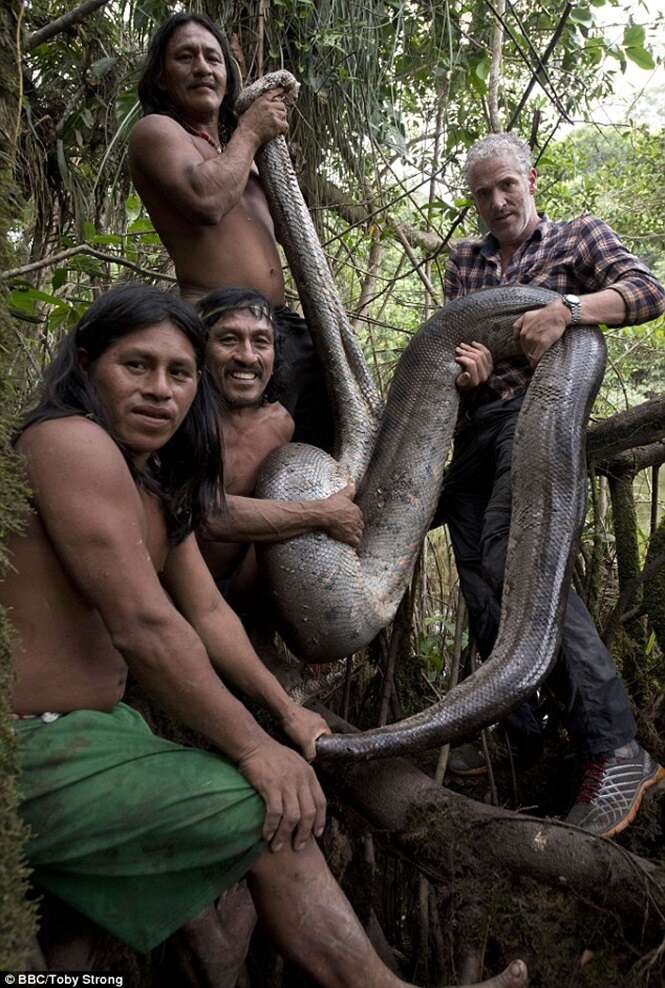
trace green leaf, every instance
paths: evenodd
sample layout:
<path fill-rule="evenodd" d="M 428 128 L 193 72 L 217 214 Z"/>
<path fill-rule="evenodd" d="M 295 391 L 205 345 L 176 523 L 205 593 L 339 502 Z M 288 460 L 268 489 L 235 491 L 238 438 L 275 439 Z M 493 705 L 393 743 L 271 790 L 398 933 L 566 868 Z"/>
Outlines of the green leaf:
<path fill-rule="evenodd" d="M 596 65 L 602 61 L 604 52 L 604 46 L 598 43 L 596 39 L 593 39 L 590 43 L 586 45 L 585 50 L 591 64 Z"/>
<path fill-rule="evenodd" d="M 9 294 L 7 301 L 9 306 L 17 309 L 23 312 L 30 313 L 35 311 L 36 302 L 43 302 L 61 307 L 66 306 L 65 301 L 58 297 L 31 287 L 23 287 L 12 290 Z"/>
<path fill-rule="evenodd" d="M 655 62 L 650 52 L 643 47 L 625 47 L 625 52 L 626 56 L 643 70 L 653 70 L 655 67 Z"/>
<path fill-rule="evenodd" d="M 591 25 L 593 22 L 593 17 L 588 6 L 576 6 L 571 12 L 570 16 L 571 20 L 579 24 Z"/>
<path fill-rule="evenodd" d="M 70 268 L 81 271 L 87 274 L 99 276 L 105 272 L 101 262 L 89 256 L 83 255 L 76 255 L 70 262 Z"/>
<path fill-rule="evenodd" d="M 630 25 L 624 30 L 623 43 L 624 47 L 634 47 L 643 48 L 646 40 L 646 35 L 644 27 L 640 25 Z"/>
<path fill-rule="evenodd" d="M 155 231 L 152 223 L 147 217 L 139 217 L 129 224 L 127 231 L 129 233 L 154 233 Z"/>
<path fill-rule="evenodd" d="M 482 82 L 486 82 L 489 77 L 490 71 L 490 59 L 484 56 L 475 66 L 475 73 Z"/>
<path fill-rule="evenodd" d="M 60 288 L 67 280 L 67 268 L 57 268 L 53 273 L 51 281 L 52 288 L 54 291 Z"/>
<path fill-rule="evenodd" d="M 99 79 L 106 75 L 117 62 L 117 56 L 108 56 L 100 59 L 93 63 L 90 71 L 95 78 Z"/>
<path fill-rule="evenodd" d="M 95 227 L 89 220 L 85 220 L 83 224 L 83 235 L 85 240 L 89 241 L 94 239 L 96 235 L 96 231 Z"/>
<path fill-rule="evenodd" d="M 120 245 L 123 243 L 123 239 L 120 235 L 114 234 L 96 234 L 89 240 L 93 243 L 98 244 L 109 244 Z"/>
<path fill-rule="evenodd" d="M 468 82 L 471 88 L 481 97 L 485 97 L 487 93 L 487 83 L 476 74 L 475 67 L 467 73 Z"/>

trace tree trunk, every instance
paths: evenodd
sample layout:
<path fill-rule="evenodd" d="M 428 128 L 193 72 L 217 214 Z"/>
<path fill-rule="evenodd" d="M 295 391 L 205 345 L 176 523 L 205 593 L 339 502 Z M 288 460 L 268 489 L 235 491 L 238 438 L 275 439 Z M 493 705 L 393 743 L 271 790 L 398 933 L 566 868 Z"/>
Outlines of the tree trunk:
<path fill-rule="evenodd" d="M 26 903 L 27 872 L 22 859 L 22 846 L 26 833 L 16 814 L 16 755 L 9 711 L 9 696 L 11 681 L 10 656 L 11 630 L 5 613 L 0 613 L 0 890 L 0 969 L 24 970 L 34 964 L 34 939 L 36 928 L 34 908 Z M 11 256 L 7 236 L 19 210 L 18 194 L 14 181 L 15 150 L 13 143 L 19 111 L 17 54 L 16 50 L 18 2 L 11 2 L 0 7 L 0 132 L 7 137 L 0 155 L 0 183 L 3 193 L 0 203 L 0 268 L 8 266 Z M 17 463 L 9 445 L 10 421 L 4 411 L 0 417 L 0 531 L 7 533 L 16 530 L 24 504 Z M 5 295 L 0 290 L 0 410 L 12 407 L 8 372 L 9 359 L 15 346 L 12 321 L 7 309 Z M 7 562 L 4 549 L 0 546 L 0 569 L 6 570 Z"/>

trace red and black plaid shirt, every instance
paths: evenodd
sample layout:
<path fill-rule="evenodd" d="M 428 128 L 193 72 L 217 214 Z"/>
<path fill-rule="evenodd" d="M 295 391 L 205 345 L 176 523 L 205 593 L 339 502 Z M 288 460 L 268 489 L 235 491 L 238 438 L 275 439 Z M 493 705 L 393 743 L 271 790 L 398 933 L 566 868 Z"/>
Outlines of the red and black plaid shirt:
<path fill-rule="evenodd" d="M 529 284 L 544 287 L 560 293 L 590 294 L 611 287 L 622 295 L 626 308 L 625 326 L 647 322 L 665 311 L 665 290 L 641 261 L 628 252 L 612 229 L 599 218 L 586 214 L 568 221 L 551 221 L 543 214 L 531 237 L 516 250 L 506 270 L 502 270 L 499 243 L 491 233 L 481 240 L 460 241 L 450 255 L 445 275 L 445 295 L 447 301 L 480 289 L 506 284 Z M 498 398 L 509 399 L 527 386 L 533 373 L 525 357 L 497 362 L 486 384 L 477 389 L 472 398 L 474 405 Z"/>

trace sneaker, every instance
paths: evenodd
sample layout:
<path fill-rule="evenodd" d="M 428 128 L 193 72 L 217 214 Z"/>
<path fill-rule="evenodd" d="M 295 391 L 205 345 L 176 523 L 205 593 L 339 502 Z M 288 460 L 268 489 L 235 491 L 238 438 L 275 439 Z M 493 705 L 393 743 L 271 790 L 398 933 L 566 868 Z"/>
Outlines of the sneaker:
<path fill-rule="evenodd" d="M 566 818 L 566 822 L 573 824 L 601 837 L 613 837 L 632 823 L 638 811 L 643 797 L 647 791 L 665 780 L 665 770 L 635 740 L 613 751 L 611 755 L 599 756 L 588 762 L 576 802 Z"/>
<path fill-rule="evenodd" d="M 464 777 L 469 777 L 482 775 L 487 773 L 487 766 L 484 754 L 482 748 L 475 744 L 471 743 L 465 743 L 451 750 L 448 762 L 448 769 L 454 774 Z"/>

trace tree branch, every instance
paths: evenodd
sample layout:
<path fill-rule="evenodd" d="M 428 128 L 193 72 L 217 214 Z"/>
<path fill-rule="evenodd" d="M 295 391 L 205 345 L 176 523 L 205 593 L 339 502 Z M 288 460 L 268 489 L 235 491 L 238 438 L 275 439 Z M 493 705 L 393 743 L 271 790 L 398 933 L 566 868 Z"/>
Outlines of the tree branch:
<path fill-rule="evenodd" d="M 351 201 L 345 193 L 332 183 L 326 180 L 321 180 L 319 184 L 319 200 L 323 208 L 332 208 L 349 223 L 354 226 L 360 225 L 373 219 L 381 209 L 377 210 L 372 203 L 368 203 L 368 208 L 363 205 Z M 444 245 L 443 239 L 435 233 L 393 220 L 388 216 L 383 216 L 384 221 L 396 234 L 400 240 L 403 236 L 411 247 L 419 248 L 429 253 L 440 250 Z"/>
<path fill-rule="evenodd" d="M 530 80 L 516 108 L 511 117 L 506 129 L 510 131 L 516 123 L 538 78 L 539 73 L 543 72 L 546 64 L 555 48 L 560 38 L 569 16 L 573 8 L 573 3 L 567 2 L 565 6 L 560 19 L 549 43 L 542 56 L 537 56 L 537 65 L 533 72 Z"/>
<path fill-rule="evenodd" d="M 625 613 L 633 602 L 643 584 L 652 578 L 665 564 L 665 552 L 658 554 L 646 563 L 641 573 L 626 584 L 619 597 L 615 606 L 607 618 L 601 638 L 609 650 L 624 618 Z"/>
<path fill-rule="evenodd" d="M 602 461 L 596 464 L 597 471 L 611 478 L 619 478 L 627 475 L 633 477 L 640 472 L 651 467 L 657 467 L 665 462 L 665 438 L 657 442 L 627 450 L 618 454 L 608 461 Z"/>
<path fill-rule="evenodd" d="M 438 296 L 426 272 L 419 263 L 408 241 L 406 234 L 402 229 L 401 225 L 393 222 L 391 225 L 395 233 L 412 265 L 413 271 L 417 274 L 431 298 L 437 308 L 441 305 L 441 300 Z"/>
<path fill-rule="evenodd" d="M 108 2 L 110 0 L 85 0 L 80 6 L 56 19 L 28 36 L 25 45 L 25 50 L 31 50 L 48 40 L 52 37 L 83 21 L 87 16 Z"/>
<path fill-rule="evenodd" d="M 59 263 L 79 254 L 84 254 L 106 262 L 126 267 L 144 276 L 177 284 L 177 278 L 167 274 L 149 270 L 121 256 L 102 252 L 86 244 L 81 244 L 76 246 L 25 265 L 21 267 L 0 272 L 0 281 L 5 281 L 21 277 L 34 271 L 59 264 Z"/>
<path fill-rule="evenodd" d="M 499 87 L 501 72 L 504 31 L 502 22 L 499 18 L 503 18 L 505 11 L 505 0 L 497 0 L 497 11 L 498 15 L 494 27 L 491 55 L 492 55 L 488 86 L 488 109 L 491 131 L 498 134 L 502 129 L 499 111 Z"/>
<path fill-rule="evenodd" d="M 524 34 L 528 46 L 533 50 L 537 63 L 536 72 L 542 72 L 543 77 L 540 81 L 541 88 L 567 123 L 573 122 L 563 106 L 545 67 L 541 62 L 540 57 L 531 44 L 528 37 L 528 33 Z M 515 46 L 517 52 L 528 68 L 533 71 L 531 64 L 526 54 L 519 44 L 518 40 L 507 24 L 505 19 L 499 12 L 490 0 L 485 0 L 486 5 L 490 8 L 495 17 L 501 24 L 504 30 Z M 546 87 L 545 80 L 551 89 L 551 94 Z"/>
<path fill-rule="evenodd" d="M 594 465 L 599 462 L 612 459 L 617 454 L 634 447 L 660 442 L 665 434 L 665 396 L 656 398 L 614 415 L 589 428 L 587 434 L 587 451 L 590 464 Z"/>

